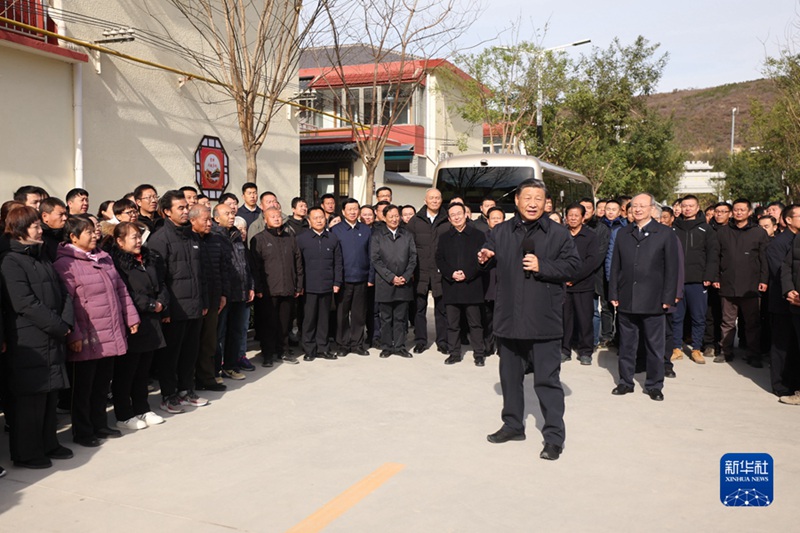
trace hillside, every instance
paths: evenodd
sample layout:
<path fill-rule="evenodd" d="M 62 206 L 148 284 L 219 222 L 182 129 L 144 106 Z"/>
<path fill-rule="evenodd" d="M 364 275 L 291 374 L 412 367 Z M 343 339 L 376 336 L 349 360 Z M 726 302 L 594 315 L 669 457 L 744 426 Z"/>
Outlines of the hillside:
<path fill-rule="evenodd" d="M 762 79 L 702 89 L 683 90 L 651 95 L 648 99 L 648 104 L 664 116 L 672 116 L 675 123 L 676 140 L 681 148 L 691 153 L 694 159 L 707 159 L 712 154 L 727 153 L 730 149 L 731 121 L 731 109 L 737 108 L 735 131 L 735 147 L 738 149 L 750 147 L 747 141 L 747 130 L 752 122 L 751 108 L 753 100 L 760 101 L 767 109 L 775 102 L 777 94 L 771 80 Z"/>

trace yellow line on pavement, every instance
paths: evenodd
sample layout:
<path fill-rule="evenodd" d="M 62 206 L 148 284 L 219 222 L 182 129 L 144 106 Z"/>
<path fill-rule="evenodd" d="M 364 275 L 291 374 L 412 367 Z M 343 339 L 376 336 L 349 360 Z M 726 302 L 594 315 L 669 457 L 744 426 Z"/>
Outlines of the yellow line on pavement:
<path fill-rule="evenodd" d="M 313 533 L 321 531 L 332 522 L 403 469 L 406 465 L 395 463 L 386 463 L 324 505 L 315 512 L 287 531 L 287 533 Z"/>

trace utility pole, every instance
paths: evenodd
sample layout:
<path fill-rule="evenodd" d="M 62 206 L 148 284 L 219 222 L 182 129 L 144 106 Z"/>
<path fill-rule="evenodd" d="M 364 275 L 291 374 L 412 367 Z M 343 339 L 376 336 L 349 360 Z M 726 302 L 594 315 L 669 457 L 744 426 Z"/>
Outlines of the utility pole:
<path fill-rule="evenodd" d="M 735 125 L 735 116 L 738 111 L 737 107 L 732 108 L 731 131 L 730 154 L 733 155 L 734 153 L 734 147 Z"/>

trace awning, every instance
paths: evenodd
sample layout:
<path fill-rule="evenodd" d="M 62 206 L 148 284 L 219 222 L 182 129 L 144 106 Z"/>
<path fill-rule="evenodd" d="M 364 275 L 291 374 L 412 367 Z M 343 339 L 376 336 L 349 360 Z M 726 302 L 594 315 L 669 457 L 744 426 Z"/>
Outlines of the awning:
<path fill-rule="evenodd" d="M 390 171 L 384 171 L 384 182 L 406 185 L 422 186 L 431 187 L 432 185 L 432 178 L 405 173 L 394 172 Z"/>

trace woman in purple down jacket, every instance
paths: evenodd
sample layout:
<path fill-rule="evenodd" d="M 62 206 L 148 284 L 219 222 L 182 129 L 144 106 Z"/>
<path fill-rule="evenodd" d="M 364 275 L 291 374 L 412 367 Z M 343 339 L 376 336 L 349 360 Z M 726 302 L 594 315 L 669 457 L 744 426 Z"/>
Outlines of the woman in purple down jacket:
<path fill-rule="evenodd" d="M 97 240 L 94 224 L 87 216 L 69 217 L 64 229 L 65 241 L 59 247 L 54 267 L 72 297 L 74 308 L 74 329 L 67 339 L 67 359 L 71 364 L 71 377 L 73 393 L 72 422 L 73 439 L 78 444 L 91 447 L 100 445 L 99 439 L 120 436 L 120 431 L 107 427 L 106 402 L 113 371 L 113 358 L 127 352 L 127 333 L 136 334 L 140 320 L 127 288 L 117 272 L 110 255 L 96 248 Z"/>

